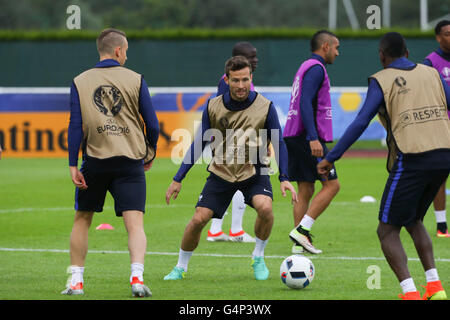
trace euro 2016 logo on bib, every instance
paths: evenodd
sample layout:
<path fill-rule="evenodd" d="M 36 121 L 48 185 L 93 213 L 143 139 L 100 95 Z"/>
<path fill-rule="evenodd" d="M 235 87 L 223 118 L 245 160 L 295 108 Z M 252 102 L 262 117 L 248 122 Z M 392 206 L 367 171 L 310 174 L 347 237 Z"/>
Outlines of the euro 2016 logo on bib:
<path fill-rule="evenodd" d="M 395 83 L 400 87 L 404 87 L 406 85 L 406 81 L 403 77 L 399 76 L 395 78 Z"/>
<path fill-rule="evenodd" d="M 408 93 L 411 89 L 410 89 L 406 87 L 407 81 L 401 76 L 397 76 L 394 81 L 397 86 L 399 87 L 398 94 L 404 94 Z"/>
<path fill-rule="evenodd" d="M 224 127 L 222 128 L 228 129 L 229 125 L 229 122 L 227 118 L 226 117 L 222 117 L 219 121 L 219 123 Z"/>
<path fill-rule="evenodd" d="M 109 117 L 113 117 L 117 115 L 120 111 L 122 107 L 123 101 L 123 97 L 119 89 L 114 86 L 108 85 L 104 85 L 97 88 L 94 93 L 93 99 L 95 104 L 100 112 Z"/>

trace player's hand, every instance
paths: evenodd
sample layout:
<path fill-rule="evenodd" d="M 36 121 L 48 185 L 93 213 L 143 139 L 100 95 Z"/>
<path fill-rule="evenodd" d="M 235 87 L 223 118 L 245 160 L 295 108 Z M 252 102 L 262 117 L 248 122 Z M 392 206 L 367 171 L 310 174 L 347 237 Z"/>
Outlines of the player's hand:
<path fill-rule="evenodd" d="M 324 159 L 318 163 L 317 166 L 317 171 L 319 175 L 323 177 L 327 177 L 329 173 L 333 167 L 333 163 L 330 163 L 328 160 Z"/>
<path fill-rule="evenodd" d="M 272 155 L 272 151 L 270 143 L 267 148 L 267 157 L 269 157 L 269 159 Z"/>
<path fill-rule="evenodd" d="M 149 168 L 151 168 L 153 164 L 153 159 L 152 161 L 148 162 L 150 163 L 144 164 L 144 171 L 147 171 L 151 169 Z"/>
<path fill-rule="evenodd" d="M 283 181 L 280 183 L 280 187 L 283 197 L 286 197 L 286 190 L 289 190 L 291 193 L 292 197 L 292 201 L 293 203 L 298 201 L 298 198 L 297 193 L 295 189 L 289 181 Z"/>
<path fill-rule="evenodd" d="M 75 186 L 80 189 L 83 190 L 87 189 L 88 187 L 85 181 L 84 176 L 78 169 L 76 166 L 71 166 L 69 167 L 72 181 Z"/>
<path fill-rule="evenodd" d="M 172 197 L 173 196 L 174 201 L 177 197 L 181 189 L 182 184 L 178 182 L 174 181 L 172 181 L 172 182 L 168 189 L 166 193 L 166 203 L 169 204 Z"/>
<path fill-rule="evenodd" d="M 310 147 L 312 156 L 317 157 L 323 157 L 323 148 L 319 140 L 314 140 L 310 141 Z"/>

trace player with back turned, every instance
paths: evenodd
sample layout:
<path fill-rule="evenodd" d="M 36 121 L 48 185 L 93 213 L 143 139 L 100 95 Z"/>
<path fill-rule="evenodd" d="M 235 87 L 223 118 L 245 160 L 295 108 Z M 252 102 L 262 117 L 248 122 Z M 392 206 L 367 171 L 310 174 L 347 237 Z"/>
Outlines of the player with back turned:
<path fill-rule="evenodd" d="M 389 32 L 382 37 L 379 44 L 379 57 L 384 69 L 369 77 L 369 86 L 366 99 L 357 116 L 347 129 L 337 144 L 317 166 L 319 174 L 327 175 L 337 159 L 360 137 L 374 116 L 378 113 L 381 122 L 386 129 L 389 154 L 387 164 L 389 174 L 382 197 L 379 212 L 379 221 L 377 232 L 384 255 L 399 282 L 403 292 L 400 297 L 406 300 L 433 299 L 447 299 L 436 268 L 431 239 L 423 223 L 423 219 L 439 188 L 450 172 L 450 122 L 447 113 L 450 107 L 450 89 L 444 80 L 435 69 L 421 64 L 416 64 L 407 59 L 408 53 L 405 40 L 399 33 Z M 421 297 L 407 266 L 408 259 L 400 238 L 400 232 L 404 226 L 412 239 L 424 270 L 427 283 L 425 294 Z"/>
<path fill-rule="evenodd" d="M 71 88 L 70 121 L 68 130 L 69 166 L 72 180 L 75 186 L 75 217 L 70 240 L 71 279 L 62 294 L 69 295 L 84 294 L 84 270 L 85 260 L 88 250 L 88 232 L 95 212 L 102 212 L 107 190 L 112 194 L 116 216 L 122 217 L 128 234 L 128 245 L 131 263 L 131 271 L 130 280 L 132 295 L 140 297 L 152 295 L 149 288 L 143 284 L 144 261 L 147 244 L 143 221 L 146 198 L 146 184 L 145 171 L 149 170 L 156 152 L 156 147 L 159 134 L 159 123 L 153 107 L 146 82 L 140 74 L 123 67 L 127 58 L 128 41 L 124 32 L 110 28 L 102 31 L 97 39 L 97 45 L 100 61 L 92 68 L 74 78 Z M 83 152 L 83 163 L 78 170 L 78 158 L 80 145 Z"/>

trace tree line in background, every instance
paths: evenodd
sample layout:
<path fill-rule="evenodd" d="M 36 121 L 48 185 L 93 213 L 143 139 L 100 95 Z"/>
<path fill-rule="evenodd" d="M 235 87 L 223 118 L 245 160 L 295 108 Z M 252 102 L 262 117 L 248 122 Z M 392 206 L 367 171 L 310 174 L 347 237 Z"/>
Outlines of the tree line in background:
<path fill-rule="evenodd" d="M 127 30 L 136 29 L 207 28 L 299 28 L 305 27 L 314 28 L 326 28 L 328 24 L 328 0 L 171 0 L 17 0 L 0 0 L 0 29 L 7 30 L 51 30 L 66 29 L 66 20 L 68 16 L 66 10 L 69 5 L 78 5 L 81 10 L 81 28 L 87 30 L 98 30 L 107 27 L 115 27 Z M 391 27 L 412 28 L 419 28 L 420 0 L 391 0 Z M 382 7 L 382 0 L 352 0 L 353 7 L 361 28 L 365 27 L 368 16 L 366 10 L 369 5 L 377 5 Z M 450 13 L 450 0 L 428 0 L 428 11 L 429 21 Z M 338 0 L 337 23 L 337 28 L 350 28 L 350 23 L 342 2 Z"/>

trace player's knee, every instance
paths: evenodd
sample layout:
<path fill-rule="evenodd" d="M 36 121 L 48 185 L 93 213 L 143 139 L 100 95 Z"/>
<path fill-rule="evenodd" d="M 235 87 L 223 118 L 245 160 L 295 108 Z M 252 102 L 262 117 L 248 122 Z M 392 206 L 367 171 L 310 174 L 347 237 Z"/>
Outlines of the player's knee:
<path fill-rule="evenodd" d="M 192 230 L 200 231 L 204 228 L 207 223 L 208 222 L 204 219 L 200 217 L 195 217 L 195 216 L 191 219 L 190 224 L 190 228 L 194 229 Z"/>
<path fill-rule="evenodd" d="M 377 228 L 377 234 L 380 241 L 381 242 L 385 241 L 385 240 L 390 238 L 393 236 L 397 236 L 400 231 L 400 228 L 381 222 L 380 222 Z"/>
<path fill-rule="evenodd" d="M 76 211 L 75 218 L 74 220 L 76 224 L 81 224 L 85 225 L 90 226 L 92 221 L 93 216 L 93 212 L 81 211 Z"/>
<path fill-rule="evenodd" d="M 205 211 L 206 210 L 197 209 L 192 219 L 191 220 L 191 224 L 196 228 L 203 228 L 209 221 L 211 219 L 212 213 Z"/>
<path fill-rule="evenodd" d="M 266 220 L 270 220 L 273 219 L 272 203 L 268 201 L 263 203 L 258 206 L 257 210 L 259 217 Z"/>
<path fill-rule="evenodd" d="M 324 184 L 324 189 L 325 187 L 328 191 L 328 192 L 334 196 L 339 192 L 340 188 L 340 184 L 338 180 L 329 180 L 327 184 Z"/>

